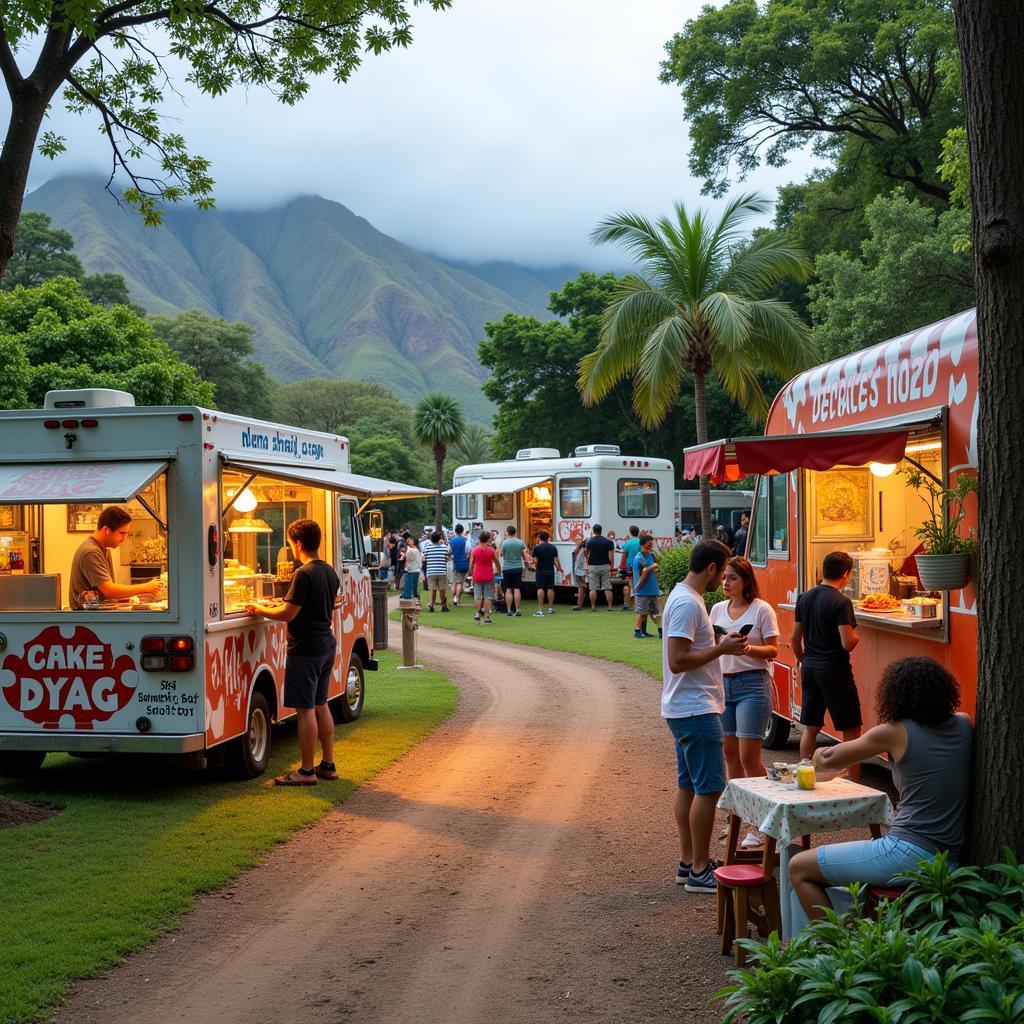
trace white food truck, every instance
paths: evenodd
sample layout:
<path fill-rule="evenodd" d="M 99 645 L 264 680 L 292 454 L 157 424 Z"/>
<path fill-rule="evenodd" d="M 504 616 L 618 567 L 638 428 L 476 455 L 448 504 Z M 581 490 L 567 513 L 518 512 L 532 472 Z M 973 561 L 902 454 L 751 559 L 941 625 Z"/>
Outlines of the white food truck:
<path fill-rule="evenodd" d="M 522 448 L 513 460 L 461 466 L 454 472 L 453 487 L 443 493 L 453 497 L 453 524 L 461 523 L 470 532 L 475 526 L 498 533 L 498 542 L 509 524 L 530 547 L 537 543 L 537 533 L 545 529 L 558 547 L 564 575 L 558 584 L 570 587 L 574 534 L 590 537 L 592 524 L 601 524 L 604 535 L 620 544 L 627 537 L 630 524 L 655 537 L 657 547 L 666 547 L 674 544 L 674 464 L 660 457 L 623 455 L 618 445 L 594 444 L 576 448 L 572 455 L 563 458 L 556 448 Z M 532 580 L 532 573 L 526 572 L 524 579 Z"/>
<path fill-rule="evenodd" d="M 271 750 L 271 725 L 294 714 L 282 706 L 286 625 L 247 614 L 246 603 L 284 597 L 294 568 L 284 531 L 295 519 L 312 518 L 324 529 L 321 556 L 337 568 L 343 584 L 334 624 L 340 647 L 330 686 L 331 705 L 338 721 L 352 721 L 363 711 L 365 670 L 375 669 L 369 566 L 360 514 L 366 502 L 431 495 L 433 491 L 351 474 L 347 439 L 192 407 L 137 407 L 128 393 L 94 389 L 48 393 L 43 410 L 0 411 L 0 771 L 18 773 L 39 768 L 48 752 L 133 752 L 176 756 L 199 766 L 226 758 L 241 777 L 254 777 L 265 769 Z M 111 503 L 126 508 L 133 520 L 125 543 L 111 549 L 115 583 L 128 584 L 159 576 L 157 594 L 107 602 L 92 594 L 85 608 L 72 609 L 68 578 L 75 551 L 96 530 L 99 513 Z"/>

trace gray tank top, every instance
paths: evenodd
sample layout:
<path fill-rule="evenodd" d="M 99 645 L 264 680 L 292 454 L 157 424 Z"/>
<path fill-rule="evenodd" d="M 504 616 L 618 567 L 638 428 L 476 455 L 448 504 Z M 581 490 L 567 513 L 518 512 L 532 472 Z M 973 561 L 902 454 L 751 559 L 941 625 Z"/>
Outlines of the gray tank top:
<path fill-rule="evenodd" d="M 951 859 L 958 860 L 965 840 L 973 740 L 972 726 L 966 716 L 955 713 L 949 721 L 936 727 L 925 726 L 908 719 L 901 720 L 907 734 L 907 747 L 901 762 L 892 762 L 892 772 L 899 796 L 895 820 L 889 834 L 915 844 L 933 853 L 949 849 Z"/>

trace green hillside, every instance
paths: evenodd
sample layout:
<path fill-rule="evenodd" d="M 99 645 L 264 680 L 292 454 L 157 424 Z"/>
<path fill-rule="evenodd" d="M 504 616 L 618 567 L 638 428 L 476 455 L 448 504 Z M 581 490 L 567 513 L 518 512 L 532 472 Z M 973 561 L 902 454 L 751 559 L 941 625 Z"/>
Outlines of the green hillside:
<path fill-rule="evenodd" d="M 388 237 L 338 203 L 307 195 L 268 210 L 203 212 L 187 208 L 170 210 L 161 229 L 145 228 L 137 216 L 117 204 L 94 177 L 65 177 L 49 182 L 28 196 L 24 207 L 49 213 L 54 226 L 68 230 L 76 241 L 76 251 L 88 273 L 114 272 L 125 277 L 133 301 L 152 312 L 170 315 L 191 308 L 254 325 L 256 357 L 274 377 L 285 382 L 311 377 L 377 380 L 408 401 L 438 388 L 458 397 L 473 420 L 490 420 L 490 407 L 478 388 L 487 375 L 475 352 L 486 321 L 501 318 L 507 311 L 549 318 L 540 289 L 532 289 L 540 304 L 528 302 L 473 274 L 420 253 Z"/>

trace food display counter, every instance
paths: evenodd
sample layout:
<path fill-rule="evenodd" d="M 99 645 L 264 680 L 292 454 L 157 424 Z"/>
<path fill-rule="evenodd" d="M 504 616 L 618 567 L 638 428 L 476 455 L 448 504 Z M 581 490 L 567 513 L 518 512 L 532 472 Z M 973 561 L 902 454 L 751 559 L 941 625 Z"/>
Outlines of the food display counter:
<path fill-rule="evenodd" d="M 224 611 L 228 614 L 244 612 L 247 604 L 272 599 L 274 595 L 274 578 L 271 574 L 255 572 L 249 567 L 228 558 L 225 562 L 224 579 Z"/>

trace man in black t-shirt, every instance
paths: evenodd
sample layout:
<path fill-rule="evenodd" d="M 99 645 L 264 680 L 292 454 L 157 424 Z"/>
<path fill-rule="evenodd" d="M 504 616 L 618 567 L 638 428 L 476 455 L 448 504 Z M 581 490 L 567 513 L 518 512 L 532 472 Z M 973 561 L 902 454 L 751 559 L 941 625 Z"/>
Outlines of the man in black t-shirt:
<path fill-rule="evenodd" d="M 335 569 L 318 556 L 322 535 L 320 526 L 312 520 L 304 519 L 292 523 L 286 532 L 294 557 L 302 563 L 292 576 L 290 587 L 282 605 L 252 604 L 247 606 L 247 612 L 287 623 L 287 654 L 285 668 L 284 707 L 296 709 L 302 765 L 299 769 L 276 778 L 274 783 L 285 786 L 316 785 L 317 779 L 334 780 L 338 778 L 333 752 L 335 725 L 327 704 L 329 682 L 336 657 L 337 643 L 333 630 L 333 614 L 341 584 Z M 318 737 L 322 751 L 321 763 L 314 768 L 315 747 Z"/>
<path fill-rule="evenodd" d="M 804 728 L 800 743 L 801 757 L 812 758 L 818 735 L 823 726 L 826 708 L 845 742 L 860 737 L 862 721 L 860 702 L 850 662 L 850 653 L 857 647 L 856 622 L 852 601 L 840 592 L 850 579 L 853 562 L 848 553 L 837 551 L 826 555 L 823 562 L 823 582 L 799 596 L 797 600 L 791 642 L 796 658 L 801 664 L 801 689 L 802 693 L 800 723 Z M 851 778 L 860 773 L 851 768 Z"/>
<path fill-rule="evenodd" d="M 540 530 L 537 535 L 538 541 L 531 552 L 537 591 L 538 608 L 534 615 L 536 617 L 543 617 L 545 599 L 548 606 L 547 614 L 554 614 L 556 570 L 559 576 L 563 575 L 557 546 L 550 542 L 548 531 Z"/>
<path fill-rule="evenodd" d="M 592 528 L 592 535 L 584 544 L 591 609 L 596 611 L 597 595 L 600 590 L 604 590 L 609 612 L 613 610 L 613 596 L 611 578 L 611 564 L 615 549 L 614 541 L 602 535 L 602 525 L 594 524 Z"/>

